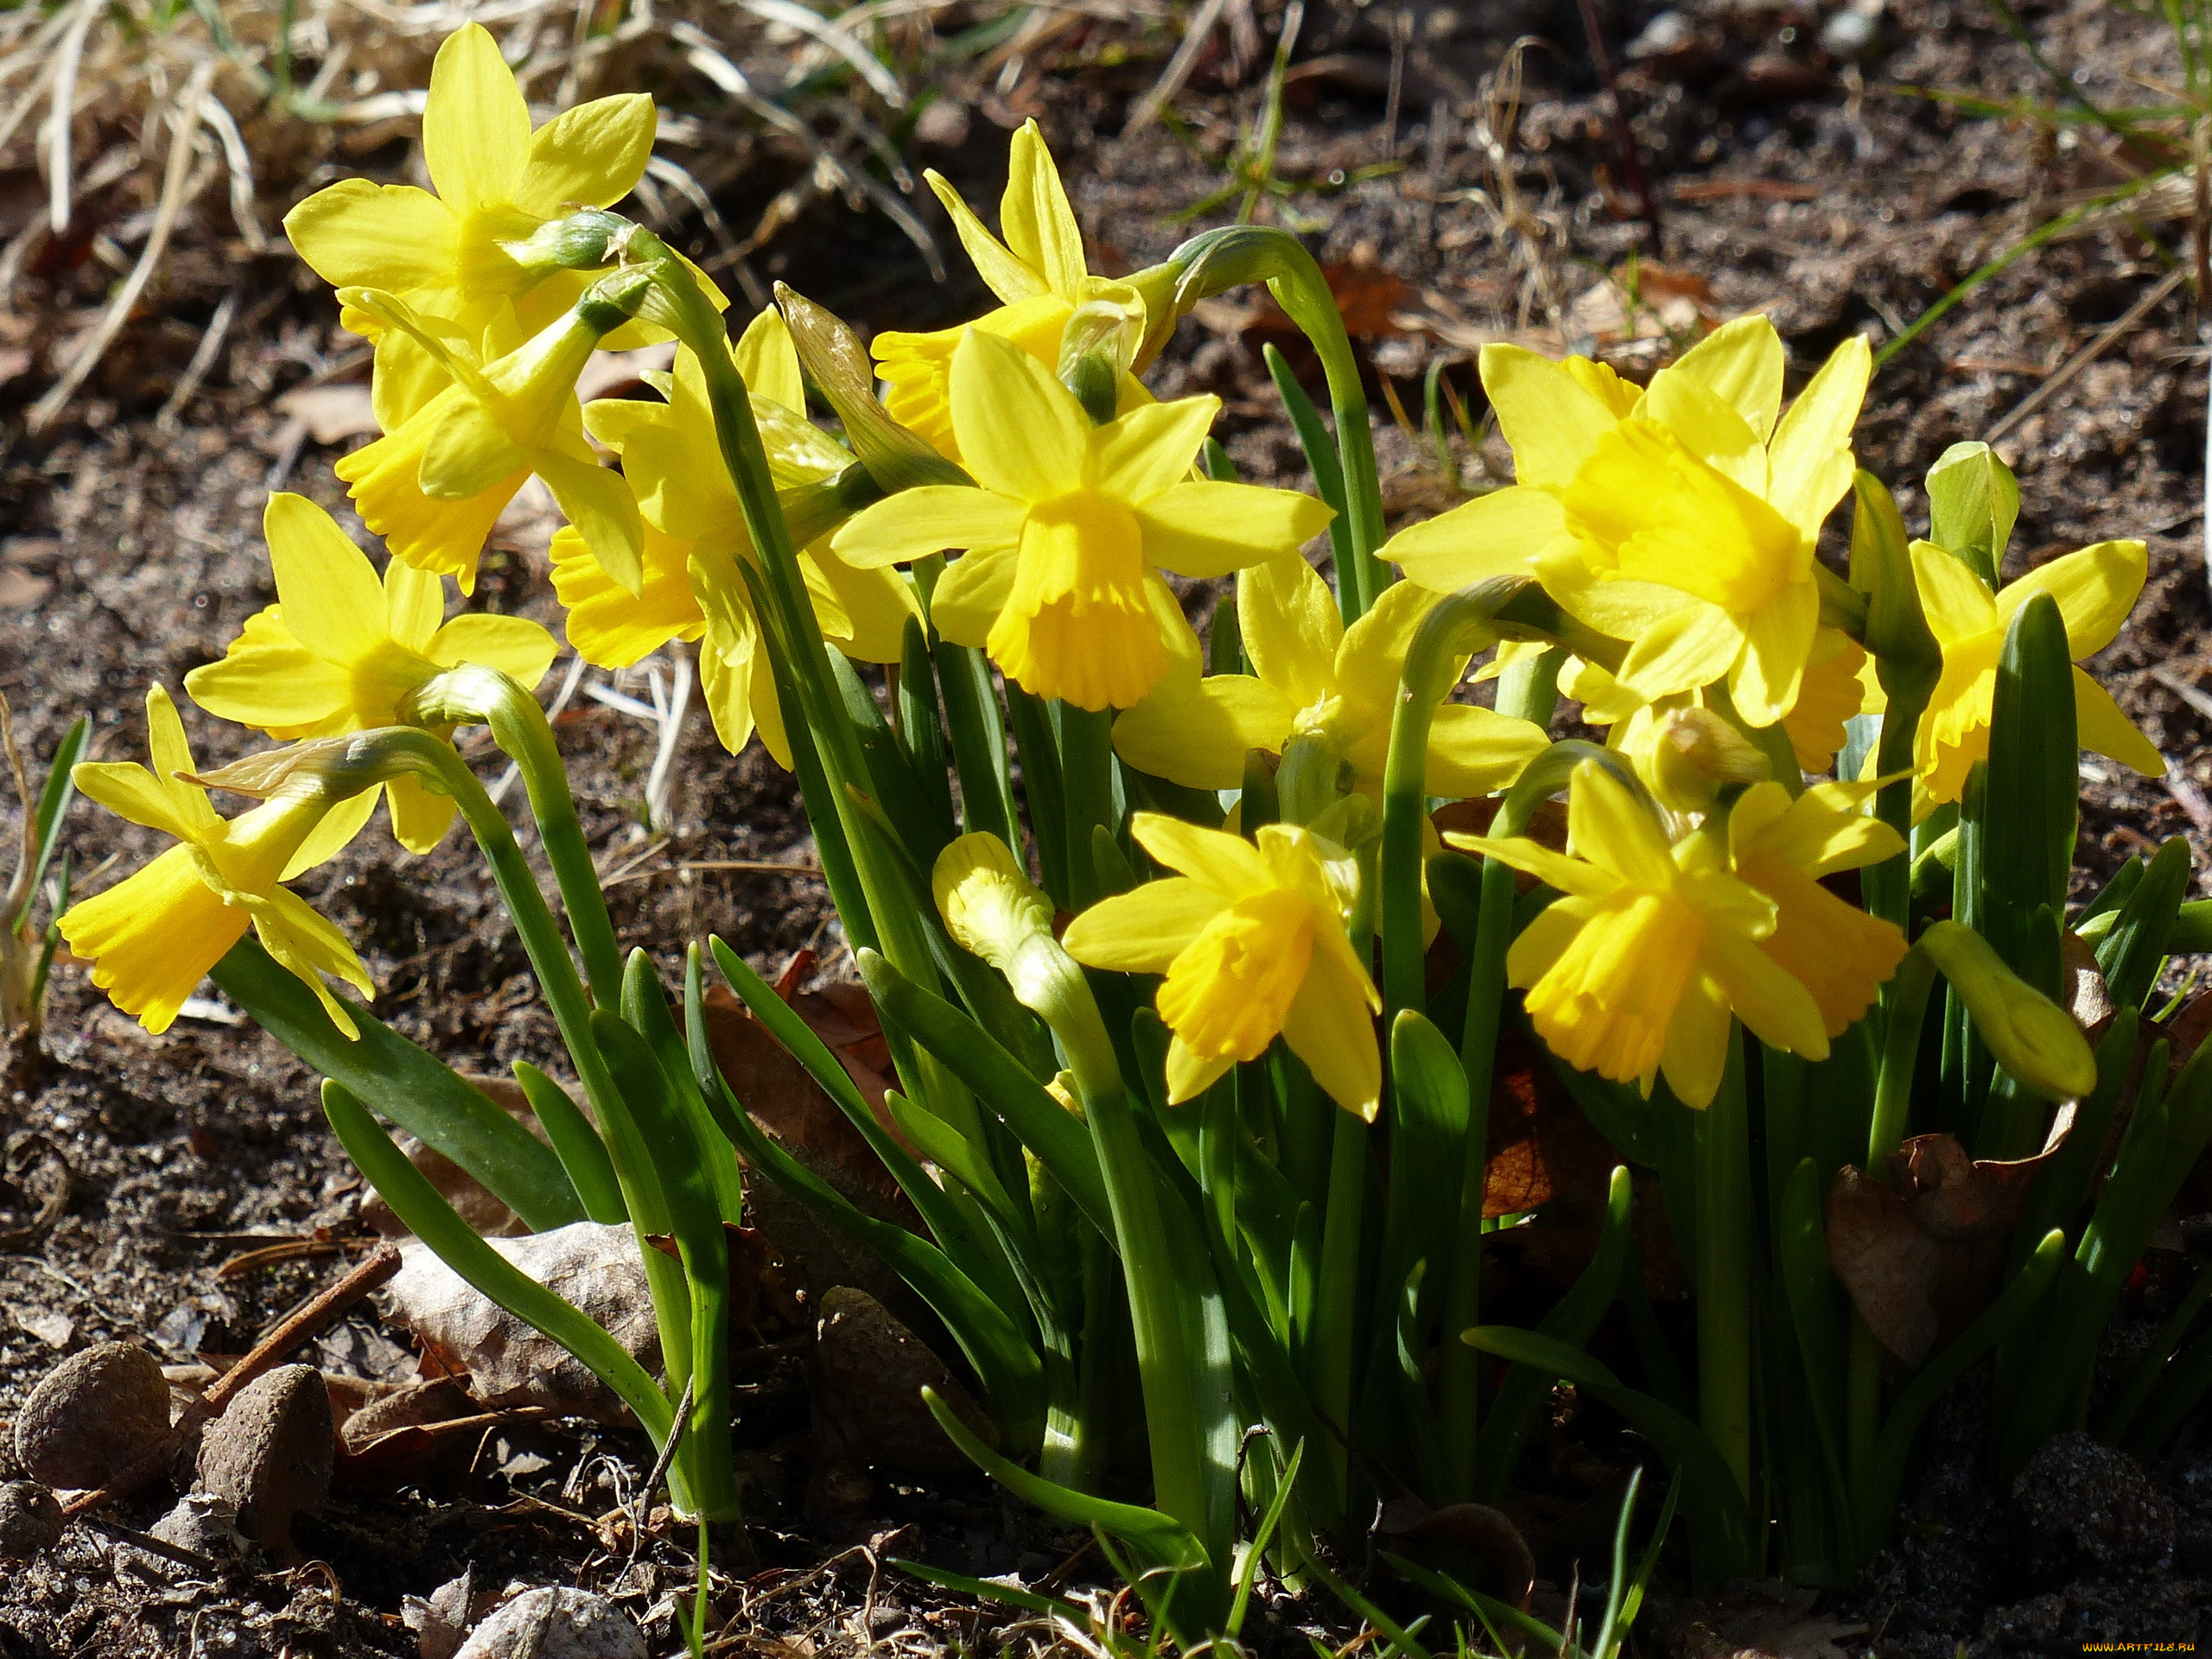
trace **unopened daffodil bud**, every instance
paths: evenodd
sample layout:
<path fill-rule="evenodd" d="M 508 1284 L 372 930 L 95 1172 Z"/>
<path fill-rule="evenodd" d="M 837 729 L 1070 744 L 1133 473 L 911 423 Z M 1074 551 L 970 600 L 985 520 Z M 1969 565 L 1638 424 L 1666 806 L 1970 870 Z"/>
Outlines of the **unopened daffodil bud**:
<path fill-rule="evenodd" d="M 558 271 L 591 271 L 620 263 L 626 244 L 638 228 L 632 221 L 602 209 L 584 208 L 563 218 L 541 223 L 524 238 L 500 243 L 501 251 L 522 270 L 535 276 Z"/>
<path fill-rule="evenodd" d="M 955 840 L 938 856 L 932 874 L 932 893 L 950 936 L 963 949 L 987 962 L 1007 979 L 1019 1001 L 1050 1018 L 1052 1005 L 1077 970 L 1052 934 L 1052 903 L 1030 880 L 1007 843 L 988 832 L 975 832 Z"/>
<path fill-rule="evenodd" d="M 1669 712 L 1659 722 L 1643 771 L 1655 798 L 1672 810 L 1686 814 L 1705 813 L 1712 808 L 1717 790 L 1726 785 L 1747 785 L 1768 779 L 1771 769 L 1766 758 L 1733 726 L 1709 709 L 1693 706 Z"/>
<path fill-rule="evenodd" d="M 1975 1030 L 2001 1066 L 2029 1090 L 2053 1100 L 2080 1099 L 2094 1092 L 2097 1080 L 2095 1060 L 2088 1042 L 2069 1013 L 2013 974 L 1980 932 L 1956 922 L 1938 919 L 1926 929 L 1917 944 L 1967 1006 Z"/>

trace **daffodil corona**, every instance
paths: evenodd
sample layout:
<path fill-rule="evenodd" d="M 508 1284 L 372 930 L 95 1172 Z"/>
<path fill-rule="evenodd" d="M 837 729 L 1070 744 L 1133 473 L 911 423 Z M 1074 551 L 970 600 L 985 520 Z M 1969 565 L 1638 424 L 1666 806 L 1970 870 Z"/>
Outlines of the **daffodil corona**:
<path fill-rule="evenodd" d="M 187 692 L 209 713 L 260 729 L 282 741 L 340 734 L 400 723 L 400 706 L 408 695 L 445 670 L 466 661 L 497 670 L 532 690 L 550 665 L 557 646 L 545 629 L 522 618 L 476 613 L 446 619 L 442 580 L 392 558 L 380 583 L 370 562 L 321 508 L 302 496 L 281 492 L 270 497 L 263 519 L 279 601 L 249 619 L 220 661 L 195 668 L 184 677 Z M 402 775 L 383 786 L 395 838 L 411 852 L 426 853 L 442 837 L 454 814 L 453 801 Z M 299 868 L 320 863 L 353 839 L 373 812 L 378 792 L 371 789 L 333 808 L 297 860 Z"/>
<path fill-rule="evenodd" d="M 1188 628 L 1160 570 L 1196 577 L 1221 576 L 1296 549 L 1325 528 L 1331 512 L 1317 500 L 1294 492 L 1192 478 L 1192 467 L 1220 405 L 1210 396 L 1144 406 L 1095 427 L 1077 399 L 1037 359 L 993 335 L 969 329 L 952 357 L 951 410 L 965 464 L 982 486 L 925 486 L 900 492 L 857 514 L 836 533 L 831 547 L 847 563 L 861 569 L 910 561 L 954 548 L 966 550 L 937 586 L 931 612 L 936 628 L 953 643 L 984 646 L 1005 673 L 1030 692 L 1092 710 L 1133 706 L 1160 682 L 1169 667 L 1170 641 Z"/>
<path fill-rule="evenodd" d="M 1380 1100 L 1380 1058 L 1373 1020 L 1381 1000 L 1347 934 L 1344 919 L 1357 887 L 1353 861 L 1305 829 L 1280 823 L 1263 826 L 1254 842 L 1153 813 L 1138 813 L 1130 822 L 1134 837 L 1156 861 L 1180 873 L 1104 900 L 1074 918 L 1062 941 L 1071 957 L 1090 967 L 1165 976 L 1155 1002 L 1173 1035 L 1166 1062 L 1168 1100 L 1176 1104 L 1197 1097 L 1238 1062 L 1259 1058 L 1278 1034 L 1338 1104 L 1371 1120 Z"/>
<path fill-rule="evenodd" d="M 335 1025 L 350 1039 L 359 1033 L 352 1017 L 323 982 L 326 973 L 372 996 L 374 986 L 365 969 L 338 929 L 279 883 L 297 871 L 300 850 L 314 836 L 332 803 L 311 786 L 286 791 L 226 822 L 188 777 L 195 768 L 180 718 L 165 690 L 156 684 L 147 697 L 150 769 L 123 763 L 81 763 L 73 772 L 77 789 L 119 816 L 174 837 L 180 842 L 109 890 L 68 907 L 59 924 L 73 955 L 92 963 L 92 982 L 151 1033 L 165 1031 L 205 976 L 251 926 L 274 958 L 314 991 Z"/>

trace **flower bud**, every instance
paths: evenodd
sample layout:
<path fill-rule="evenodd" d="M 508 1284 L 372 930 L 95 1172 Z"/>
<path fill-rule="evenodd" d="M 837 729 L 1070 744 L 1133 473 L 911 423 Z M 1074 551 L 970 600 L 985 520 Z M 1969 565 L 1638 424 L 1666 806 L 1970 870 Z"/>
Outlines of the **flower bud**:
<path fill-rule="evenodd" d="M 1718 715 L 1700 706 L 1675 710 L 1662 718 L 1655 732 L 1644 768 L 1652 793 L 1663 805 L 1679 813 L 1701 813 L 1711 810 L 1717 789 L 1725 785 L 1747 785 L 1765 780 L 1772 774 L 1769 760 L 1741 733 Z"/>
<path fill-rule="evenodd" d="M 1029 879 L 1008 846 L 988 832 L 974 832 L 953 841 L 938 856 L 932 874 L 932 893 L 950 938 L 962 947 L 990 964 L 1006 977 L 1020 1001 L 1050 1018 L 1070 976 L 1080 974 L 1052 934 L 1052 902 Z"/>
<path fill-rule="evenodd" d="M 1999 1063 L 2022 1085 L 2036 1093 L 2055 1100 L 2080 1099 L 2094 1091 L 2097 1080 L 2096 1065 L 2088 1040 L 2068 1012 L 2016 976 L 1978 932 L 1956 922 L 1940 920 L 1929 925 L 1918 944 L 1967 1004 L 1976 1030 Z"/>
<path fill-rule="evenodd" d="M 500 251 L 534 278 L 563 270 L 590 270 L 619 263 L 637 226 L 619 215 L 597 208 L 584 208 L 561 219 L 542 223 L 525 238 L 500 242 Z"/>

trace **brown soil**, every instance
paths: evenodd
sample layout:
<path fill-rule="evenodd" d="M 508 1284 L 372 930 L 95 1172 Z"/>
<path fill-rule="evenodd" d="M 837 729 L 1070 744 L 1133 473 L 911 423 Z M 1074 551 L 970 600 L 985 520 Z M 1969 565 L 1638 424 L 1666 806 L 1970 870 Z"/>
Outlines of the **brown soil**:
<path fill-rule="evenodd" d="M 1969 118 L 1897 89 L 1909 84 L 2050 102 L 2051 85 L 1978 5 L 1891 9 L 1878 51 L 1857 67 L 1822 50 L 1821 9 L 1704 0 L 1665 25 L 1643 3 L 1611 14 L 1660 235 L 1640 291 L 1673 327 L 1763 306 L 1789 340 L 1799 378 L 1850 330 L 1885 340 L 1970 270 L 2062 208 L 2141 165 L 2098 130 Z M 1313 7 L 1300 48 L 1272 207 L 1341 273 L 1369 353 L 1418 420 L 1422 371 L 1437 354 L 1470 398 L 1471 346 L 1516 332 L 1649 366 L 1664 340 L 1606 338 L 1610 272 L 1646 242 L 1573 5 Z M 308 1072 L 257 1031 L 196 1018 L 149 1038 L 60 969 L 43 1077 L 5 1105 L 10 1128 L 0 1262 L 0 1416 L 65 1352 L 110 1337 L 145 1341 L 168 1362 L 236 1352 L 335 1268 L 356 1236 L 357 1179 L 322 1124 Z M 139 755 L 143 688 L 211 658 L 270 591 L 257 526 L 266 488 L 303 489 L 349 521 L 323 449 L 289 434 L 273 397 L 350 358 L 327 293 L 278 255 L 234 270 L 245 320 L 180 422 L 154 420 L 224 289 L 181 276 L 147 310 L 60 429 L 34 442 L 21 434 L 35 375 L 0 383 L 0 679 L 33 753 L 45 753 L 79 710 L 91 710 L 103 757 Z M 527 1427 L 486 1438 L 467 1475 L 435 1490 L 342 1498 L 301 1541 L 325 1566 L 184 1586 L 82 1528 L 44 1561 L 0 1578 L 0 1654 L 413 1653 L 398 1605 L 474 1563 L 479 1585 L 559 1580 L 607 1589 L 671 1642 L 664 1597 L 680 1588 L 687 1538 L 606 1539 L 590 1526 L 643 1478 L 634 1439 Z M 2205 718 L 2173 690 L 2205 674 L 2204 369 L 2184 282 L 2005 441 L 2024 491 L 2014 569 L 2110 536 L 2151 543 L 2152 588 L 2100 671 L 2177 766 L 2171 783 L 2093 774 L 2082 857 L 2101 866 L 2179 831 L 2212 853 Z M 1103 260 L 1134 269 L 1186 233 L 1171 217 L 1211 193 L 1261 71 L 1213 48 L 1176 105 L 1196 150 L 1163 125 L 1117 136 L 1157 60 L 1117 60 L 1115 28 L 1095 22 L 1055 39 L 1056 60 L 964 87 L 965 137 L 919 153 L 981 199 L 995 194 L 1007 124 L 1039 117 Z M 1887 365 L 1870 398 L 1860 454 L 1921 512 L 1912 480 L 1949 442 L 1983 433 L 2190 255 L 2183 221 L 2106 221 L 2014 264 Z M 354 939 L 378 982 L 378 1013 L 457 1066 L 489 1071 L 558 1056 L 556 1037 L 467 845 L 408 861 L 372 835 L 301 888 Z M 695 709 L 683 734 L 670 837 L 613 895 L 620 933 L 673 965 L 684 942 L 717 932 L 764 968 L 836 938 L 819 886 L 800 876 L 675 869 L 682 862 L 810 858 L 806 828 L 786 781 L 759 749 L 726 756 Z M 756 1557 L 731 1556 L 728 1610 L 748 1636 L 806 1631 L 831 1648 L 945 1646 L 975 1627 L 858 1555 L 810 1576 L 828 1548 L 804 1524 L 804 1376 L 764 1364 L 747 1408 Z M 817 205 L 773 245 L 760 266 L 865 326 L 933 326 L 981 308 L 972 278 L 931 286 L 918 258 L 880 219 Z M 1889 1565 L 1869 1611 L 1882 1651 L 1997 1650 L 2144 1632 L 2018 1620 L 2024 1586 L 2000 1563 L 1942 1599 L 1925 1548 Z M 1242 304 L 1210 308 L 1178 335 L 1156 389 L 1221 392 L 1230 449 L 1249 477 L 1300 482 L 1303 470 L 1257 358 L 1267 320 Z M 642 799 L 655 734 L 633 717 L 581 700 L 560 729 L 588 836 L 609 869 L 645 850 Z M 2134 78 L 2178 75 L 2158 21 L 2075 0 L 2026 12 L 2042 49 L 2102 104 L 2146 102 Z M 986 1486 L 877 1494 L 868 1533 L 919 1524 L 896 1544 L 982 1573 L 1050 1564 Z M 521 524 L 486 559 L 482 603 L 555 622 L 538 524 Z M 1377 405 L 1389 492 L 1397 512 L 1433 512 L 1455 497 L 1439 462 Z M 88 887 L 102 886 L 153 851 L 153 836 L 80 808 L 67 839 Z M 361 1313 L 321 1351 L 327 1369 L 395 1376 L 409 1367 L 404 1338 Z M 2185 1550 L 2131 1606 L 2170 1609 L 2193 1637 L 2212 1563 Z M 107 274 L 94 262 L 46 274 L 18 292 L 58 319 L 99 302 Z M 1496 163 L 1473 137 L 1498 114 L 1497 67 L 1525 33 L 1526 99 Z M 2163 1475 L 2206 1536 L 2212 1505 L 2193 1465 Z M 251 746 L 186 708 L 203 760 L 219 763 Z M 306 1241 L 296 1261 L 225 1275 L 229 1257 L 273 1241 Z M 1505 471 L 1496 442 L 1454 459 L 1470 480 Z M 771 178 L 720 204 L 740 224 L 785 181 Z M 1388 19 L 1408 20 L 1395 99 Z M 0 241 L 40 204 L 0 200 Z M 1974 1512 L 2004 1536 L 2004 1502 L 1983 1492 Z M 34 1216 L 66 1171 L 67 1198 L 48 1223 Z M 163 1505 L 153 1497 L 118 1517 L 143 1526 Z"/>

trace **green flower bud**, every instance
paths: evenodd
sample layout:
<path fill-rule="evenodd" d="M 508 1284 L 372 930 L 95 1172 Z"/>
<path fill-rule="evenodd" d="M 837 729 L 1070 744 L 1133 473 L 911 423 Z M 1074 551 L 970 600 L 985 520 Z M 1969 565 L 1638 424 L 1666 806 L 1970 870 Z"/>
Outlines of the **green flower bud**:
<path fill-rule="evenodd" d="M 2016 976 L 1978 932 L 1958 923 L 1942 919 L 1929 925 L 1917 944 L 1967 1004 L 1977 1032 L 2004 1069 L 2031 1091 L 2054 1100 L 2080 1099 L 2094 1091 L 2098 1079 L 2094 1058 L 2086 1038 L 2069 1012 Z"/>

